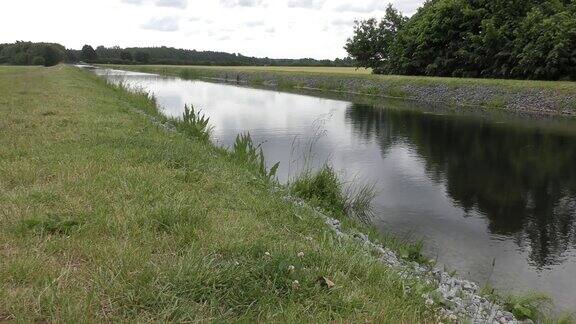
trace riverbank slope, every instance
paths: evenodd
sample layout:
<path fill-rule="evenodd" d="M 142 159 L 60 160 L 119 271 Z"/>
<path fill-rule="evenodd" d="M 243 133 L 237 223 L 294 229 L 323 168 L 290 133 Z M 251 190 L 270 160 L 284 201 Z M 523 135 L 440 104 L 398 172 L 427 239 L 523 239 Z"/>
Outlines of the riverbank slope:
<path fill-rule="evenodd" d="M 489 79 L 478 79 L 402 76 L 375 75 L 369 74 L 369 70 L 348 68 L 242 67 L 192 66 L 130 65 L 109 65 L 107 67 L 176 76 L 192 79 L 197 78 L 210 78 L 254 85 L 287 88 L 306 88 L 362 94 L 377 96 L 399 98 L 457 106 L 473 106 L 524 113 L 572 116 L 576 115 L 576 83 L 557 81 L 532 81 Z"/>
<path fill-rule="evenodd" d="M 0 209 L 0 320 L 35 321 L 212 321 L 224 320 L 329 321 L 425 322 L 434 321 L 435 308 L 426 305 L 422 294 L 431 290 L 424 285 L 406 280 L 372 256 L 360 245 L 343 243 L 311 209 L 286 201 L 281 194 L 272 192 L 270 183 L 259 178 L 214 148 L 153 124 L 137 109 L 155 109 L 147 99 L 110 86 L 93 74 L 70 67 L 59 66 L 52 68 L 24 67 L 0 67 Z M 326 278 L 335 284 L 332 288 L 317 279 Z"/>

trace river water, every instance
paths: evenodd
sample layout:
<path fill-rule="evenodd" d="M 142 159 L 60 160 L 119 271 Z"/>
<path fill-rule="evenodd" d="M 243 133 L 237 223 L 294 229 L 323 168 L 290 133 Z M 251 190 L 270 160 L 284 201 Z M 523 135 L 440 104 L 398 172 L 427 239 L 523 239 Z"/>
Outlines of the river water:
<path fill-rule="evenodd" d="M 178 117 L 182 115 L 184 104 L 191 104 L 205 112 L 214 128 L 213 139 L 219 145 L 230 146 L 238 133 L 249 132 L 256 143 L 262 143 L 268 165 L 280 161 L 279 180 L 287 181 L 305 167 L 317 167 L 328 161 L 343 179 L 374 183 L 378 193 L 374 203 L 375 216 L 372 221 L 379 230 L 407 239 L 424 241 L 426 255 L 434 258 L 463 277 L 495 286 L 502 290 L 520 293 L 536 290 L 550 295 L 560 310 L 576 311 L 576 120 L 524 117 L 510 114 L 427 105 L 408 101 L 345 96 L 320 92 L 300 94 L 252 88 L 229 84 L 185 80 L 141 73 L 96 69 L 96 73 L 112 81 L 139 87 L 154 94 L 166 115 Z"/>

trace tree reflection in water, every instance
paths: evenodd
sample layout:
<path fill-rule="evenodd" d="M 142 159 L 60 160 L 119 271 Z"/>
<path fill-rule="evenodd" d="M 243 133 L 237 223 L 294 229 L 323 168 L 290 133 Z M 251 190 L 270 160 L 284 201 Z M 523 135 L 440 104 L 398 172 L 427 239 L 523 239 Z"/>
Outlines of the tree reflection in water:
<path fill-rule="evenodd" d="M 353 104 L 346 110 L 346 119 L 353 126 L 355 133 L 368 139 L 376 138 L 384 155 L 393 144 L 403 142 L 411 146 L 425 162 L 428 176 L 434 181 L 444 183 L 453 202 L 465 211 L 477 209 L 489 220 L 489 231 L 494 234 L 512 237 L 520 247 L 529 249 L 530 262 L 539 268 L 562 262 L 564 253 L 570 248 L 576 248 L 576 137 L 533 128 L 514 126 L 476 119 L 457 118 L 453 116 L 431 115 L 416 111 L 381 109 L 365 105 Z"/>

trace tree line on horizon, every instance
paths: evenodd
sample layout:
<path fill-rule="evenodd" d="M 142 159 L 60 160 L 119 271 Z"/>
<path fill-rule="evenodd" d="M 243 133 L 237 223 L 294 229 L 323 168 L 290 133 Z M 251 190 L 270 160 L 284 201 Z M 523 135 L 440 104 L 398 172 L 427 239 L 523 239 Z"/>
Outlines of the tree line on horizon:
<path fill-rule="evenodd" d="M 159 47 L 137 47 L 121 48 L 117 46 L 111 47 L 98 46 L 95 50 L 89 45 L 84 45 L 80 51 L 71 50 L 73 56 L 79 60 L 94 63 L 125 64 L 152 64 L 175 65 L 205 65 L 258 66 L 276 65 L 281 66 L 353 66 L 353 61 L 349 58 L 330 60 L 326 59 L 322 60 L 318 60 L 310 58 L 294 59 L 283 59 L 261 58 L 246 56 L 239 53 L 231 53 L 212 51 L 201 51 L 175 48 L 163 46 Z"/>
<path fill-rule="evenodd" d="M 296 59 L 281 59 L 261 58 L 245 56 L 238 53 L 231 53 L 211 51 L 200 51 L 174 48 L 170 47 L 139 47 L 121 48 L 117 46 L 111 47 L 98 46 L 95 50 L 91 45 L 84 45 L 81 50 L 68 49 L 57 43 L 38 43 L 19 41 L 11 44 L 0 44 L 0 64 L 27 65 L 40 65 L 51 66 L 62 62 L 75 63 L 82 61 L 88 63 L 117 64 L 154 64 L 177 65 L 197 65 L 264 66 L 354 66 L 354 62 L 349 58 L 330 60 L 318 60 L 310 58 Z"/>
<path fill-rule="evenodd" d="M 408 18 L 390 5 L 381 20 L 373 18 L 356 22 L 353 37 L 349 38 L 345 46 L 348 53 L 360 66 L 372 68 L 375 73 L 388 74 L 464 77 L 501 78 L 555 80 L 576 80 L 576 0 L 427 0 L 412 17 Z"/>

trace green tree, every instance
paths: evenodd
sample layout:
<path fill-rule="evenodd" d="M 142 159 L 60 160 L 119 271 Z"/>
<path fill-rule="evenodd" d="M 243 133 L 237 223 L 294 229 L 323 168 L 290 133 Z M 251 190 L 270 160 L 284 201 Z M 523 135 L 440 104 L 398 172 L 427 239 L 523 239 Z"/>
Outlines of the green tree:
<path fill-rule="evenodd" d="M 51 44 L 49 44 L 43 47 L 43 55 L 44 65 L 47 66 L 51 66 L 56 65 L 65 60 L 65 55 L 66 55 L 64 47 Z"/>
<path fill-rule="evenodd" d="M 97 58 L 97 54 L 95 50 L 89 45 L 84 45 L 82 48 L 80 56 L 81 59 L 87 62 L 92 63 L 90 62 L 95 62 Z"/>
<path fill-rule="evenodd" d="M 37 56 L 32 59 L 32 65 L 45 65 L 45 61 L 43 57 L 41 56 Z"/>
<path fill-rule="evenodd" d="M 74 63 L 78 62 L 78 56 L 76 53 L 76 51 L 67 49 L 66 52 L 66 61 L 70 63 Z"/>
<path fill-rule="evenodd" d="M 379 22 L 373 18 L 362 21 L 357 21 L 354 29 L 354 33 L 353 37 L 348 39 L 345 48 L 349 55 L 358 62 L 359 66 L 369 67 L 379 71 L 386 68 L 393 59 L 393 47 L 395 43 L 398 32 L 403 26 L 408 19 L 390 5 L 386 9 L 385 17 Z"/>
<path fill-rule="evenodd" d="M 139 62 L 140 63 L 148 63 L 150 59 L 150 54 L 147 52 L 141 51 L 137 51 L 136 53 L 135 51 L 134 57 L 135 61 Z"/>
<path fill-rule="evenodd" d="M 518 78 L 527 79 L 565 79 L 576 80 L 576 0 L 428 0 L 409 20 L 401 19 L 392 8 L 388 9 L 382 22 L 378 23 L 374 18 L 358 22 L 354 29 L 354 35 L 346 44 L 346 49 L 360 66 L 371 67 L 376 73 L 442 76 Z"/>
<path fill-rule="evenodd" d="M 12 63 L 16 65 L 27 65 L 29 62 L 29 57 L 27 53 L 25 52 L 18 52 L 13 56 L 12 61 Z"/>
<path fill-rule="evenodd" d="M 131 61 L 132 59 L 132 55 L 129 51 L 125 50 L 122 50 L 120 53 L 120 58 L 124 60 Z"/>
<path fill-rule="evenodd" d="M 543 8 L 535 8 L 530 11 L 519 27 L 519 36 L 515 41 L 516 56 L 518 63 L 512 72 L 516 76 L 537 79 L 549 79 L 572 78 L 576 77 L 576 4 L 565 7 L 557 8 L 558 12 L 552 15 L 547 14 Z"/>

